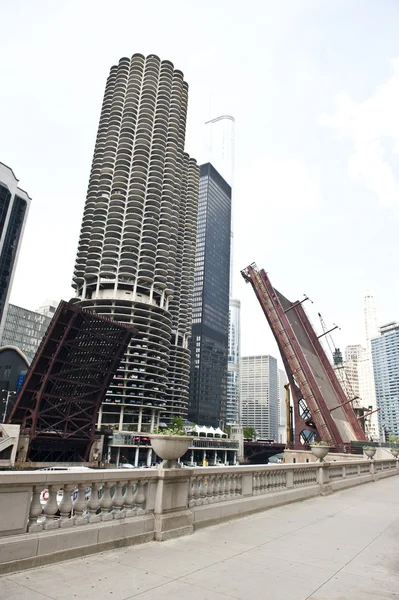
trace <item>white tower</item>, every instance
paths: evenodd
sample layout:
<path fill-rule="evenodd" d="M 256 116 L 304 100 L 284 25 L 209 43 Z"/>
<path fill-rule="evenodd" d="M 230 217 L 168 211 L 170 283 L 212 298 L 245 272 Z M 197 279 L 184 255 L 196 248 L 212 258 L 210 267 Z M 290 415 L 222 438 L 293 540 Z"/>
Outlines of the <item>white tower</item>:
<path fill-rule="evenodd" d="M 371 348 L 371 338 L 378 336 L 378 329 L 375 303 L 371 292 L 367 289 L 364 299 L 364 318 L 365 328 L 366 350 L 365 357 L 359 364 L 359 394 L 364 402 L 371 410 L 375 410 L 377 406 L 373 367 Z M 376 440 L 379 438 L 378 413 L 374 412 L 370 417 L 370 428 L 373 439 Z"/>
<path fill-rule="evenodd" d="M 188 343 L 191 334 L 199 171 L 195 161 L 184 152 L 188 90 L 183 73 L 169 61 L 162 61 L 155 55 L 134 54 L 131 59 L 123 58 L 111 69 L 106 86 L 95 148 L 74 273 L 75 301 L 83 307 L 115 320 L 131 324 L 137 329 L 105 398 L 110 416 L 101 423 L 114 425 L 123 431 L 151 432 L 162 410 L 162 421 L 169 421 L 175 416 L 187 417 L 189 391 L 190 355 Z"/>
<path fill-rule="evenodd" d="M 369 290 L 367 290 L 364 299 L 364 313 L 365 327 L 366 345 L 366 349 L 367 353 L 371 356 L 371 339 L 377 336 L 379 331 L 377 322 L 376 309 L 374 299 Z"/>

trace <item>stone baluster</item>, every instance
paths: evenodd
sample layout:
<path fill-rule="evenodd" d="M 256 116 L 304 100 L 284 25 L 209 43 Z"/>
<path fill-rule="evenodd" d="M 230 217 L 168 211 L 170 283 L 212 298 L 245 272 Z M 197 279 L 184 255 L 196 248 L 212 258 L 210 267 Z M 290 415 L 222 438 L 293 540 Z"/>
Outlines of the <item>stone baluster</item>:
<path fill-rule="evenodd" d="M 220 475 L 216 475 L 214 481 L 213 491 L 214 501 L 216 503 L 220 501 Z"/>
<path fill-rule="evenodd" d="M 227 475 L 222 475 L 220 478 L 220 497 L 222 501 L 226 500 L 226 496 L 227 480 Z"/>
<path fill-rule="evenodd" d="M 224 492 L 223 496 L 224 500 L 228 500 L 229 498 L 229 492 L 230 488 L 229 475 L 227 474 L 226 473 L 223 477 L 224 488 Z"/>
<path fill-rule="evenodd" d="M 128 517 L 136 515 L 136 511 L 134 507 L 134 501 L 133 484 L 130 480 L 129 482 L 128 480 L 125 494 L 123 498 L 124 504 L 123 503 L 125 516 Z"/>
<path fill-rule="evenodd" d="M 229 497 L 229 476 L 230 475 L 226 474 L 223 476 L 224 488 L 224 495 L 223 493 L 224 500 L 227 500 Z"/>
<path fill-rule="evenodd" d="M 72 518 L 72 510 L 73 506 L 72 502 L 71 493 L 74 488 L 73 484 L 64 484 L 63 488 L 63 492 L 62 499 L 59 506 L 60 516 L 59 524 L 61 528 L 69 527 L 74 525 L 74 521 Z"/>
<path fill-rule="evenodd" d="M 90 497 L 87 505 L 88 513 L 88 522 L 97 522 L 101 520 L 101 515 L 96 513 L 100 505 L 99 494 L 99 490 L 102 484 L 96 483 L 92 483 L 91 488 Z"/>
<path fill-rule="evenodd" d="M 109 512 L 111 507 L 113 503 L 110 491 L 112 486 L 112 482 L 104 482 L 103 493 L 100 503 L 101 509 L 101 520 L 104 521 L 112 520 L 113 518 L 112 514 Z"/>
<path fill-rule="evenodd" d="M 195 502 L 195 506 L 196 506 L 200 505 L 201 501 L 200 500 L 200 492 L 201 482 L 200 477 L 197 476 L 195 479 L 194 498 Z"/>
<path fill-rule="evenodd" d="M 233 498 L 234 499 L 236 495 L 236 486 L 237 474 L 233 474 L 231 477 L 231 481 L 230 492 L 231 498 Z"/>
<path fill-rule="evenodd" d="M 259 481 L 258 474 L 256 471 L 253 475 L 253 495 L 257 495 L 259 492 Z"/>
<path fill-rule="evenodd" d="M 217 488 L 215 491 L 215 496 L 216 502 L 222 502 L 223 500 L 223 494 L 224 490 L 223 481 L 223 476 L 218 474 L 217 479 Z"/>
<path fill-rule="evenodd" d="M 192 507 L 196 505 L 196 501 L 197 483 L 196 477 L 192 477 L 190 480 L 189 487 L 189 498 L 188 507 Z"/>
<path fill-rule="evenodd" d="M 261 493 L 263 494 L 267 492 L 267 483 L 268 483 L 267 479 L 267 475 L 266 471 L 263 471 L 261 475 Z"/>
<path fill-rule="evenodd" d="M 236 474 L 232 474 L 230 478 L 230 497 L 233 498 L 235 497 L 236 483 Z"/>
<path fill-rule="evenodd" d="M 112 513 L 114 519 L 119 519 L 124 518 L 125 514 L 122 510 L 123 504 L 123 494 L 122 489 L 126 482 L 117 481 L 115 485 L 115 493 L 113 499 L 113 506 Z"/>
<path fill-rule="evenodd" d="M 58 511 L 57 495 L 58 487 L 57 485 L 50 485 L 48 489 L 49 489 L 49 497 L 45 505 L 44 510 L 46 517 L 43 527 L 45 529 L 54 529 L 59 527 L 58 519 L 55 521 L 56 514 Z"/>
<path fill-rule="evenodd" d="M 87 519 L 84 514 L 87 506 L 86 493 L 87 483 L 78 483 L 78 493 L 76 498 L 73 503 L 74 511 L 74 521 L 76 525 L 81 525 L 87 523 Z"/>
<path fill-rule="evenodd" d="M 34 486 L 31 500 L 29 516 L 28 531 L 31 532 L 42 531 L 42 524 L 38 523 L 37 519 L 42 513 L 42 506 L 40 501 L 41 493 L 43 488 L 42 484 L 37 486 Z"/>
<path fill-rule="evenodd" d="M 145 514 L 144 505 L 145 501 L 145 497 L 144 488 L 147 482 L 147 481 L 140 480 L 137 484 L 137 488 L 134 497 L 135 506 L 137 515 L 140 515 Z"/>
<path fill-rule="evenodd" d="M 207 503 L 206 500 L 207 494 L 206 483 L 206 479 L 202 476 L 199 480 L 199 494 L 200 498 L 199 505 L 204 505 Z"/>
<path fill-rule="evenodd" d="M 214 488 L 215 478 L 214 476 L 210 476 L 208 477 L 207 496 L 207 503 L 210 504 L 214 502 L 214 498 L 213 494 Z"/>
<path fill-rule="evenodd" d="M 236 488 L 237 478 L 237 474 L 233 474 L 231 480 L 232 478 L 231 485 L 231 497 L 234 498 L 236 497 Z"/>
<path fill-rule="evenodd" d="M 238 474 L 236 480 L 236 496 L 239 497 L 241 496 L 242 488 L 242 481 L 241 476 L 242 475 Z"/>

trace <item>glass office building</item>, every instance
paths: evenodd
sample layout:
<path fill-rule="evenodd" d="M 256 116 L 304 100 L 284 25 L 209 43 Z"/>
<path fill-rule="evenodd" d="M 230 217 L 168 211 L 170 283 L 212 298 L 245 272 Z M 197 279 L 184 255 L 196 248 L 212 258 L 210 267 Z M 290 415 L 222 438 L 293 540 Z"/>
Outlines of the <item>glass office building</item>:
<path fill-rule="evenodd" d="M 31 360 L 33 359 L 52 318 L 38 312 L 28 310 L 9 303 L 3 331 L 0 341 L 0 346 L 14 346 L 18 348 Z"/>
<path fill-rule="evenodd" d="M 240 373 L 240 300 L 230 298 L 229 309 L 229 335 L 228 344 L 229 348 L 228 355 L 228 371 L 227 390 L 226 421 L 227 424 L 235 424 L 239 423 L 240 387 L 239 381 Z"/>
<path fill-rule="evenodd" d="M 378 414 L 380 433 L 380 439 L 385 440 L 390 435 L 399 436 L 399 323 L 393 322 L 380 328 L 380 334 L 378 337 L 371 339 L 371 345 L 375 384 L 377 403 L 379 410 Z"/>
<path fill-rule="evenodd" d="M 273 440 L 278 441 L 278 414 L 279 392 L 279 372 L 276 358 L 268 355 L 261 355 L 257 356 L 242 357 L 241 362 L 240 376 L 241 398 L 241 425 L 245 427 L 250 427 L 255 429 L 258 437 L 262 439 Z"/>
<path fill-rule="evenodd" d="M 211 164 L 207 163 L 200 167 L 199 207 L 198 212 L 193 304 L 193 319 L 191 345 L 191 362 L 189 412 L 189 419 L 197 424 L 211 426 L 223 426 L 226 419 L 228 353 L 229 309 L 231 198 L 231 188 Z"/>
<path fill-rule="evenodd" d="M 3 331 L 10 293 L 25 224 L 31 199 L 26 192 L 18 187 L 18 180 L 11 169 L 2 163 L 0 163 L 0 337 Z"/>
<path fill-rule="evenodd" d="M 226 420 L 227 424 L 237 424 L 239 420 L 240 386 L 239 382 L 240 372 L 240 301 L 234 296 L 234 273 L 239 274 L 239 270 L 234 265 L 234 236 L 233 232 L 234 220 L 234 203 L 232 199 L 231 219 L 230 260 L 230 296 L 229 319 L 229 337 L 227 395 Z M 233 116 L 224 114 L 206 121 L 206 161 L 211 163 L 234 191 L 235 120 Z"/>

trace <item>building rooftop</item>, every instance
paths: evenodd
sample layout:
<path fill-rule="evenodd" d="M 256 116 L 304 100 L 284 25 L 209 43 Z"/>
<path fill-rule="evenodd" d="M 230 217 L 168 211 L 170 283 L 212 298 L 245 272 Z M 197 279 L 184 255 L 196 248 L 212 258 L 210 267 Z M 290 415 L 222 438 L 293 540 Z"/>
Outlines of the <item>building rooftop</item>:
<path fill-rule="evenodd" d="M 391 331 L 399 328 L 399 323 L 397 322 L 390 322 L 386 324 L 381 326 L 379 330 L 381 334 L 384 334 Z"/>

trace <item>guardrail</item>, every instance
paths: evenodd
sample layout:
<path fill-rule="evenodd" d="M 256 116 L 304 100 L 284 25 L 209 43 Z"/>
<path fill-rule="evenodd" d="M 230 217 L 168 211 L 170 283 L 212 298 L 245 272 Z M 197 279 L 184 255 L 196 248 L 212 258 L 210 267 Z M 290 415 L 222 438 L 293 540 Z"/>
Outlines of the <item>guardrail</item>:
<path fill-rule="evenodd" d="M 162 540 L 190 533 L 198 527 L 267 508 L 307 498 L 398 474 L 399 468 L 397 459 L 369 460 L 360 459 L 349 462 L 313 463 L 172 469 L 120 470 L 90 470 L 78 472 L 0 472 L 0 574 L 103 550 L 117 546 L 153 540 Z"/>

